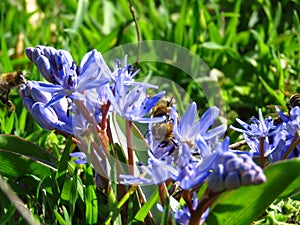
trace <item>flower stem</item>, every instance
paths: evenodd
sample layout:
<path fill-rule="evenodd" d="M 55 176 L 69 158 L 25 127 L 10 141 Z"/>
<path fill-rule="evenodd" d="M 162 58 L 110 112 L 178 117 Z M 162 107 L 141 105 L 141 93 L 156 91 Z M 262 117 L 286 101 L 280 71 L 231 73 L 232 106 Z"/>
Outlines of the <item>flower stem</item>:
<path fill-rule="evenodd" d="M 299 143 L 300 145 L 300 141 L 299 134 L 296 130 L 295 135 L 293 139 L 291 144 L 285 153 L 282 158 L 282 160 L 286 159 L 290 154 L 297 146 Z"/>
<path fill-rule="evenodd" d="M 134 159 L 133 148 L 132 131 L 133 124 L 132 121 L 130 121 L 126 120 L 126 137 L 127 141 L 128 157 L 129 170 L 129 174 L 134 175 Z"/>
<path fill-rule="evenodd" d="M 106 105 L 104 106 L 102 114 L 102 120 L 100 125 L 102 130 L 105 130 L 106 128 L 107 115 L 110 107 L 111 103 L 108 101 Z"/>
<path fill-rule="evenodd" d="M 199 225 L 203 214 L 214 202 L 221 194 L 222 192 L 223 191 L 215 193 L 210 191 L 208 191 L 202 198 L 194 212 L 191 212 L 191 216 L 190 218 L 189 225 Z"/>
<path fill-rule="evenodd" d="M 186 204 L 188 207 L 191 213 L 195 210 L 193 207 L 191 200 L 191 192 L 187 190 L 183 190 L 183 197 L 186 203 Z"/>
<path fill-rule="evenodd" d="M 129 1 L 130 5 L 130 11 L 132 15 L 136 30 L 137 36 L 137 40 L 138 44 L 137 49 L 137 55 L 135 69 L 135 71 L 138 66 L 140 61 L 140 44 L 141 38 L 139 28 L 136 17 L 134 12 L 133 1 L 131 0 Z"/>
<path fill-rule="evenodd" d="M 92 127 L 92 130 L 93 132 L 97 137 L 104 150 L 108 153 L 109 153 L 109 141 L 106 133 L 105 130 L 102 130 L 97 123 L 94 118 L 85 106 L 83 102 L 83 101 L 78 100 L 74 100 L 74 104 L 75 104 L 77 108 L 84 117 L 89 123 Z"/>
<path fill-rule="evenodd" d="M 165 183 L 160 183 L 162 184 L 158 184 L 158 189 L 160 200 L 163 207 L 165 203 L 165 198 L 168 194 L 167 190 L 166 185 Z"/>

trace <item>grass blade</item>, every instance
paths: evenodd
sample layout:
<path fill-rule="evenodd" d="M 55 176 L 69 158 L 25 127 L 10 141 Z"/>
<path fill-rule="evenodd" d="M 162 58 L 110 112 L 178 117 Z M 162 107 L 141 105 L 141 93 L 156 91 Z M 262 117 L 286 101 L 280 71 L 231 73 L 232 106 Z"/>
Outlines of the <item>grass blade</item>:
<path fill-rule="evenodd" d="M 96 192 L 96 186 L 94 182 L 93 170 L 91 165 L 87 165 L 86 172 L 86 197 L 85 201 L 86 207 L 86 223 L 89 224 L 97 224 L 98 218 L 98 202 Z"/>

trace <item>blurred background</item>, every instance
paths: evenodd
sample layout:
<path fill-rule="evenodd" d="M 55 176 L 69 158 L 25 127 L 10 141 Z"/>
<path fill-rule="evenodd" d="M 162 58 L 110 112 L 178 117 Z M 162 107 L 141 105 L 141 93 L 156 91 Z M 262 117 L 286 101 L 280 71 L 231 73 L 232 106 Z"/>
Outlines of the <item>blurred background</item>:
<path fill-rule="evenodd" d="M 299 91 L 300 52 L 300 43 L 299 0 L 289 1 L 260 0 L 256 1 L 202 1 L 192 0 L 156 1 L 132 1 L 140 35 L 140 40 L 160 40 L 170 42 L 185 47 L 198 56 L 209 66 L 211 75 L 217 79 L 224 102 L 222 106 L 228 124 L 234 124 L 236 116 L 247 122 L 252 115 L 257 116 L 258 108 L 262 108 L 264 114 L 272 114 L 275 108 L 269 105 L 278 105 L 284 107 L 290 95 Z M 114 47 L 138 41 L 138 37 L 129 2 L 125 0 L 114 1 L 62 0 L 58 1 L 50 0 L 1 0 L 0 35 L 1 42 L 0 53 L 0 73 L 18 70 L 22 70 L 26 75 L 27 79 L 38 80 L 43 79 L 33 64 L 24 55 L 25 47 L 34 47 L 40 44 L 70 51 L 75 61 L 79 64 L 82 57 L 86 52 L 95 49 L 104 54 Z M 39 128 L 22 106 L 18 93 L 15 89 L 10 95 L 12 100 L 16 106 L 16 111 L 11 116 L 4 105 L 0 104 L 1 132 L 16 134 L 44 144 L 43 135 L 36 136 L 36 133 L 46 133 L 47 137 L 59 138 Z M 176 68 L 160 63 L 141 62 L 138 66 L 142 69 L 137 77 L 158 76 L 173 80 L 186 91 L 190 98 L 198 104 L 200 113 L 215 102 L 208 101 L 199 84 L 190 79 L 188 75 Z M 237 134 L 231 133 L 232 142 L 237 139 Z M 133 65 L 136 61 L 130 61 Z"/>

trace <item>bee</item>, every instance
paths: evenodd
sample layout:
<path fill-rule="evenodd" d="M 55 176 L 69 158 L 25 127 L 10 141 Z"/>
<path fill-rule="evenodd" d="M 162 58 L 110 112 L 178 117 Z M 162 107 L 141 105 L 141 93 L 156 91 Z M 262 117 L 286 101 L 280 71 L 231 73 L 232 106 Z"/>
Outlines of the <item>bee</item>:
<path fill-rule="evenodd" d="M 0 99 L 2 103 L 8 107 L 10 112 L 14 111 L 15 106 L 14 105 L 10 99 L 8 97 L 9 94 L 11 89 L 17 87 L 22 84 L 26 82 L 25 78 L 22 72 L 20 71 L 16 72 L 10 72 L 1 74 L 0 81 Z"/>
<path fill-rule="evenodd" d="M 173 105 L 173 96 L 171 99 L 167 99 L 166 97 L 164 98 L 163 98 L 153 107 L 151 115 L 153 117 L 159 117 L 166 116 L 167 119 L 165 120 L 169 120 L 169 116 L 171 109 Z"/>
<path fill-rule="evenodd" d="M 160 117 L 165 116 L 166 120 L 160 123 L 155 123 L 151 125 L 151 131 L 153 138 L 157 143 L 158 141 L 158 145 L 154 148 L 153 153 L 156 157 L 159 157 L 163 155 L 167 151 L 169 155 L 173 153 L 176 149 L 177 147 L 177 143 L 174 137 L 173 130 L 173 123 L 174 123 L 173 119 L 170 119 L 170 111 L 172 107 L 173 103 L 173 97 L 170 99 L 162 98 L 153 108 L 152 110 L 151 117 Z"/>
<path fill-rule="evenodd" d="M 300 107 L 300 94 L 298 93 L 294 94 L 290 97 L 289 103 L 286 104 L 288 109 L 289 109 L 289 111 L 293 108 L 297 106 Z"/>
<path fill-rule="evenodd" d="M 290 93 L 286 92 L 285 94 L 290 96 L 289 101 L 290 102 L 286 103 L 286 106 L 288 110 L 288 113 L 283 113 L 287 116 L 289 116 L 289 114 L 292 109 L 293 108 L 297 106 L 300 107 L 300 95 L 299 93 L 293 94 L 291 95 Z M 279 117 L 274 119 L 274 124 L 277 125 L 283 122 L 281 118 Z M 281 109 L 286 108 L 284 107 L 276 106 Z M 270 107 L 274 108 L 274 106 L 272 105 L 267 106 Z"/>

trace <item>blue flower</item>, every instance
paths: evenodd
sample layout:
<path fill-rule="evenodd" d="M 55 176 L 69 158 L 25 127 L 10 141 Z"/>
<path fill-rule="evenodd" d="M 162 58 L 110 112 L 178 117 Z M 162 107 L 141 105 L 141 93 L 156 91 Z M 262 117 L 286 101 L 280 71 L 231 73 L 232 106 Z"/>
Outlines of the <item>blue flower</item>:
<path fill-rule="evenodd" d="M 30 60 L 36 64 L 39 70 L 46 80 L 54 84 L 52 88 L 56 92 L 51 101 L 47 105 L 47 107 L 65 96 L 74 99 L 85 99 L 84 95 L 87 95 L 87 91 L 95 88 L 99 88 L 111 80 L 111 73 L 101 54 L 95 50 L 93 50 L 85 54 L 81 62 L 79 67 L 77 67 L 70 54 L 70 53 L 64 50 L 57 50 L 51 47 L 43 46 L 38 46 L 35 48 L 26 48 L 26 54 Z M 41 90 L 47 91 L 50 87 L 50 85 Z"/>
<path fill-rule="evenodd" d="M 283 114 L 277 106 L 276 109 L 276 110 L 279 115 L 281 118 L 286 124 L 286 129 L 285 129 L 289 135 L 294 136 L 296 132 L 300 132 L 300 108 L 297 106 L 291 109 L 289 113 L 289 117 Z"/>
<path fill-rule="evenodd" d="M 207 110 L 201 117 L 197 122 L 195 122 L 197 115 L 197 105 L 193 102 L 186 111 L 180 119 L 180 121 L 178 120 L 178 116 L 176 112 L 175 107 L 172 108 L 170 115 L 170 117 L 174 122 L 173 132 L 176 139 L 180 143 L 186 143 L 193 147 L 194 147 L 197 140 L 200 135 L 206 142 L 214 142 L 218 140 L 222 136 L 223 136 L 226 130 L 226 125 L 223 124 L 212 129 L 208 131 L 208 130 L 213 124 L 213 123 L 219 115 L 219 111 L 217 107 L 212 107 Z"/>
<path fill-rule="evenodd" d="M 191 214 L 189 207 L 186 205 L 185 204 L 182 208 L 175 211 L 174 216 L 176 220 L 177 223 L 181 225 L 188 225 L 190 220 Z M 197 210 L 196 209 L 199 203 L 199 201 L 197 197 L 197 193 L 195 192 L 192 193 L 193 197 L 192 204 L 193 210 Z M 200 225 L 204 223 L 204 222 L 208 216 L 209 212 L 209 208 L 202 214 L 201 218 Z"/>
<path fill-rule="evenodd" d="M 244 129 L 245 130 L 241 129 L 235 127 L 231 125 L 230 128 L 242 133 L 248 136 L 249 137 L 257 138 L 264 137 L 269 137 L 279 132 L 284 128 L 284 124 L 277 126 L 274 125 L 274 123 L 273 118 L 269 116 L 265 120 L 263 117 L 261 109 L 259 109 L 259 119 L 252 117 L 250 120 L 251 124 L 248 124 L 237 118 L 236 120 Z"/>
<path fill-rule="evenodd" d="M 296 146 L 290 153 L 286 153 L 291 145 L 296 143 L 293 142 L 299 142 L 300 122 L 300 108 L 297 106 L 291 109 L 289 113 L 289 116 L 284 115 L 277 106 L 276 110 L 282 120 L 286 125 L 285 129 L 281 132 L 284 137 L 280 144 L 275 150 L 269 157 L 272 162 L 277 161 L 282 159 L 285 154 L 289 154 L 285 158 L 289 158 L 300 157 L 300 146 L 296 144 Z"/>
<path fill-rule="evenodd" d="M 215 163 L 219 156 L 228 151 L 229 142 L 229 138 L 226 137 L 223 142 L 224 143 L 219 143 L 213 146 L 205 143 L 203 139 L 202 147 L 207 146 L 203 149 L 201 149 L 200 160 L 194 157 L 190 159 L 189 163 L 186 164 L 180 171 L 176 179 L 179 183 L 180 187 L 183 189 L 188 190 L 198 185 L 202 184 L 205 180 L 210 174 L 211 169 L 214 167 Z M 199 143 L 196 144 L 199 146 Z"/>
<path fill-rule="evenodd" d="M 115 65 L 115 70 L 112 77 L 113 77 L 114 82 L 111 88 L 105 86 L 105 92 L 115 112 L 125 119 L 132 121 L 136 121 L 142 123 L 158 122 L 162 122 L 165 118 L 143 118 L 150 110 L 159 100 L 163 96 L 165 92 L 161 92 L 151 97 L 147 96 L 147 88 L 157 88 L 156 86 L 146 83 L 141 83 L 133 81 L 133 76 L 131 68 L 127 64 L 123 68 L 119 68 Z"/>
<path fill-rule="evenodd" d="M 123 184 L 129 185 L 150 184 L 159 184 L 173 177 L 177 176 L 177 169 L 172 165 L 172 161 L 170 158 L 165 160 L 161 160 L 157 159 L 153 156 L 151 152 L 149 152 L 148 166 L 144 166 L 142 163 L 140 166 L 141 172 L 139 176 L 121 174 L 119 177 L 122 181 L 120 182 Z"/>
<path fill-rule="evenodd" d="M 53 93 L 49 92 L 42 91 L 38 88 L 45 83 L 33 81 L 29 81 L 20 87 L 20 95 L 22 98 L 23 104 L 25 107 L 32 115 L 41 127 L 48 130 L 51 130 L 55 129 L 71 134 L 73 133 L 72 116 L 68 114 L 69 103 L 67 99 L 63 98 L 56 102 L 52 106 L 46 107 L 47 102 L 52 98 Z"/>
<path fill-rule="evenodd" d="M 57 129 L 65 132 L 71 134 L 73 133 L 73 129 L 72 125 L 71 120 L 65 121 L 60 121 L 55 111 L 52 107 L 45 107 L 44 103 L 37 102 L 32 105 L 31 110 L 32 111 L 30 111 L 40 126 L 45 129 L 50 130 Z"/>
<path fill-rule="evenodd" d="M 27 48 L 25 52 L 27 56 L 31 61 L 35 63 L 39 70 L 46 80 L 54 84 L 58 84 L 63 85 L 66 79 L 70 77 L 76 76 L 76 65 L 73 60 L 69 52 L 65 50 L 56 50 L 55 48 L 46 46 L 39 45 L 35 48 Z"/>
<path fill-rule="evenodd" d="M 119 82 L 118 81 L 119 79 L 123 79 L 124 81 L 128 86 L 128 87 L 134 83 L 134 77 L 138 74 L 139 70 L 134 71 L 134 69 L 132 65 L 131 64 L 127 64 L 127 55 L 125 55 L 123 63 L 123 68 L 119 59 L 116 59 L 114 65 L 114 70 L 112 74 L 112 79 L 114 84 L 117 85 L 118 85 Z M 119 89 L 118 87 L 117 89 Z"/>
<path fill-rule="evenodd" d="M 272 152 L 276 150 L 280 142 L 285 139 L 285 134 L 281 131 L 283 131 L 285 127 L 285 123 L 280 124 L 276 126 L 272 117 L 268 117 L 264 119 L 260 108 L 259 111 L 259 119 L 252 117 L 250 120 L 251 124 L 247 124 L 239 119 L 236 119 L 237 121 L 244 129 L 237 128 L 233 126 L 230 126 L 231 129 L 235 130 L 244 134 L 244 137 L 251 150 L 250 152 L 254 153 L 254 156 L 258 156 L 260 153 L 260 141 L 263 140 L 264 142 L 264 155 L 265 157 L 269 156 Z"/>
<path fill-rule="evenodd" d="M 69 156 L 74 157 L 79 159 L 77 159 L 73 161 L 77 164 L 87 164 L 87 155 L 86 157 L 85 153 L 81 152 L 74 152 L 69 154 L 71 155 Z"/>
<path fill-rule="evenodd" d="M 212 191 L 216 193 L 222 191 L 236 189 L 242 186 L 257 185 L 266 182 L 266 177 L 264 174 L 262 169 L 254 163 L 251 157 L 246 154 L 242 154 L 238 156 L 237 154 L 228 151 L 219 156 L 218 160 L 217 160 L 212 172 L 208 179 L 208 188 Z"/>
<path fill-rule="evenodd" d="M 221 125 L 209 130 L 209 129 L 218 115 L 218 109 L 213 107 L 206 111 L 199 121 L 195 122 L 197 115 L 197 108 L 195 103 L 192 103 L 178 123 L 178 117 L 175 107 L 173 107 L 170 113 L 170 119 L 175 122 L 173 128 L 175 139 L 169 142 L 171 144 L 163 145 L 149 144 L 154 147 L 151 151 L 153 154 L 153 161 L 166 163 L 167 161 L 169 169 L 162 168 L 166 171 L 159 172 L 163 174 L 167 172 L 170 176 L 167 178 L 171 178 L 179 184 L 182 189 L 190 189 L 202 183 L 208 176 L 212 167 L 219 154 L 228 151 L 229 139 L 225 138 L 222 144 L 219 142 L 219 138 L 224 134 L 226 127 L 225 125 Z M 154 170 L 160 171 L 161 167 Z M 156 175 L 153 179 L 158 180 Z M 152 172 L 147 174 L 156 174 Z"/>

